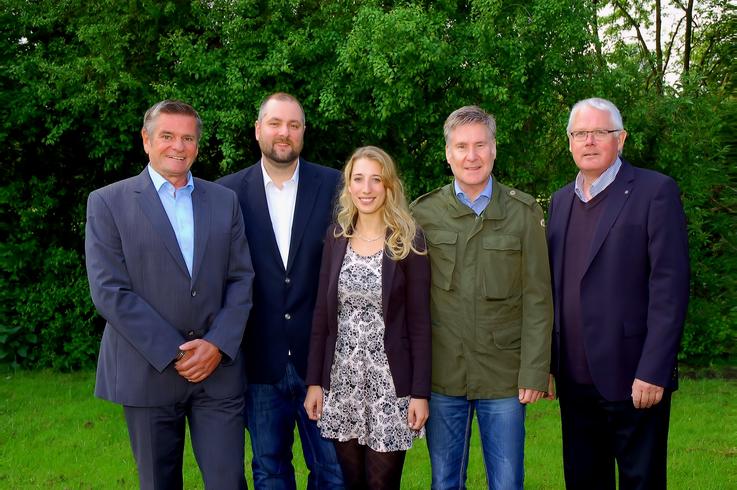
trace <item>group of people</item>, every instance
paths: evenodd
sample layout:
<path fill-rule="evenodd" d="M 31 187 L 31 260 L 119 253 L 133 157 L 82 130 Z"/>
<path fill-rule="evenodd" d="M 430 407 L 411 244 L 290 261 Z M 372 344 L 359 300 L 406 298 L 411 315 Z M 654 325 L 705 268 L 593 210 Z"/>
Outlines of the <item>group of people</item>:
<path fill-rule="evenodd" d="M 627 135 L 618 108 L 602 98 L 584 99 L 572 107 L 567 128 L 569 148 L 578 170 L 575 180 L 552 195 L 547 219 L 534 197 L 500 183 L 492 174 L 496 153 L 496 121 L 478 106 L 465 106 L 449 114 L 444 126 L 446 157 L 454 180 L 408 204 L 392 156 L 374 145 L 357 148 L 341 172 L 302 159 L 306 114 L 296 97 L 277 92 L 263 99 L 254 130 L 262 155 L 257 163 L 213 183 L 191 176 L 202 130 L 201 116 L 189 105 L 172 99 L 159 102 L 146 112 L 141 133 L 148 164 L 139 175 L 93 191 L 88 198 L 85 249 L 92 300 L 106 322 L 100 349 L 95 395 L 122 405 L 142 489 L 182 488 L 183 447 L 188 424 L 194 453 L 207 489 L 246 489 L 244 461 L 245 428 L 251 437 L 253 482 L 257 489 L 296 489 L 292 452 L 296 424 L 308 472 L 308 489 L 400 489 L 405 454 L 416 438 L 427 436 L 433 489 L 465 489 L 471 429 L 476 415 L 489 489 L 523 489 L 526 404 L 560 397 L 565 483 L 571 489 L 630 489 L 666 489 L 666 458 L 671 393 L 677 388 L 676 359 L 688 300 L 689 274 L 686 225 L 678 187 L 670 177 L 631 165 L 620 156 Z"/>

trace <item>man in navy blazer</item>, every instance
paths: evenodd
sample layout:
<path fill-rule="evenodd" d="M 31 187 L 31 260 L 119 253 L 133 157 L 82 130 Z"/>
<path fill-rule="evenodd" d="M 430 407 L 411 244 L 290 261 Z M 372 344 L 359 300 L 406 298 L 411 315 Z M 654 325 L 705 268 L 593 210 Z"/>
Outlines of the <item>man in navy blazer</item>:
<path fill-rule="evenodd" d="M 107 322 L 100 347 L 95 395 L 123 405 L 142 489 L 181 489 L 185 425 L 188 419 L 193 449 L 207 489 L 244 489 L 243 356 L 239 353 L 243 332 L 250 311 L 253 274 L 241 211 L 235 193 L 219 185 L 192 177 L 190 168 L 197 155 L 201 126 L 200 117 L 192 107 L 179 101 L 164 100 L 147 110 L 142 131 L 143 144 L 150 163 L 139 175 L 94 191 L 88 197 L 85 245 L 87 270 L 93 303 Z"/>
<path fill-rule="evenodd" d="M 247 425 L 253 450 L 253 476 L 256 489 L 295 489 L 294 468 L 291 463 L 294 427 L 296 423 L 302 442 L 302 451 L 309 469 L 308 488 L 342 488 L 342 475 L 332 443 L 322 438 L 314 421 L 309 420 L 303 405 L 306 392 L 305 377 L 313 310 L 316 299 L 324 234 L 331 220 L 341 172 L 308 162 L 300 157 L 305 129 L 305 116 L 301 104 L 290 94 L 276 93 L 265 98 L 260 107 L 255 133 L 262 153 L 260 162 L 236 173 L 224 177 L 217 182 L 237 192 L 243 213 L 246 232 L 256 274 L 254 289 L 254 307 L 249 319 L 244 340 L 247 379 L 246 404 Z"/>
<path fill-rule="evenodd" d="M 565 481 L 568 489 L 614 489 L 616 460 L 620 489 L 666 489 L 666 462 L 671 393 L 677 386 L 676 360 L 689 296 L 689 266 L 686 225 L 678 187 L 672 179 L 657 172 L 634 167 L 619 157 L 626 137 L 620 113 L 611 102 L 596 98 L 579 101 L 571 110 L 568 127 L 569 147 L 579 171 L 576 180 L 554 193 L 549 208 L 548 240 L 553 280 L 555 312 L 552 371 L 555 376 L 561 411 Z"/>

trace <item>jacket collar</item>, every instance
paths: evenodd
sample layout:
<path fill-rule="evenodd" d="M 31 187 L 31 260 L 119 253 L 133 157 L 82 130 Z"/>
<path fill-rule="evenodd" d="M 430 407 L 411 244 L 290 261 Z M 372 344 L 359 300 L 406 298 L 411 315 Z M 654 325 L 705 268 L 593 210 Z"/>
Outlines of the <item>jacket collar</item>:
<path fill-rule="evenodd" d="M 188 277 L 189 272 L 178 244 L 176 236 L 146 167 L 145 168 L 138 176 L 134 177 L 132 187 L 135 199 L 142 211 L 158 234 L 175 262 Z M 205 226 L 209 229 L 209 222 L 206 218 L 207 214 L 204 208 L 206 202 L 205 193 L 200 186 L 196 186 L 192 193 L 193 207 L 193 215 L 195 222 L 195 230 Z M 201 232 L 195 231 L 195 254 L 193 269 L 193 278 L 198 266 L 201 262 L 204 245 Z M 196 202 L 202 195 L 203 209 L 198 209 Z"/>
<path fill-rule="evenodd" d="M 606 207 L 600 219 L 594 234 L 589 256 L 585 270 L 587 270 L 593 260 L 601 247 L 620 213 L 631 194 L 634 185 L 635 177 L 633 167 L 622 159 L 622 165 L 614 181 L 610 184 L 606 201 Z"/>
<path fill-rule="evenodd" d="M 492 177 L 492 194 L 491 199 L 488 205 L 481 215 L 484 219 L 497 220 L 503 220 L 506 216 L 506 207 L 505 202 L 507 198 L 504 192 L 508 192 L 506 187 L 499 183 L 498 179 Z M 452 183 L 443 187 L 442 191 L 448 206 L 449 217 L 456 218 L 468 215 L 475 215 L 472 209 L 460 202 L 456 196 Z"/>
<path fill-rule="evenodd" d="M 391 259 L 387 253 L 385 248 L 382 254 L 382 305 L 383 315 L 385 319 L 387 318 L 390 292 L 393 285 L 393 281 L 397 266 L 397 261 Z M 336 283 L 336 292 L 337 290 L 337 282 L 345 255 L 347 253 L 348 239 L 343 236 L 335 238 L 335 250 L 330 259 L 330 268 L 333 277 Z M 330 229 L 335 230 L 335 226 Z"/>

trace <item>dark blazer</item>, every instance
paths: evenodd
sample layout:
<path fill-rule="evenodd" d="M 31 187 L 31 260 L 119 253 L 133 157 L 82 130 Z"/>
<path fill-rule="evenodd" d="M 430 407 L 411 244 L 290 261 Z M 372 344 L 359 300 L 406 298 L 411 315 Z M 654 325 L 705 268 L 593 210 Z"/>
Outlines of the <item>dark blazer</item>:
<path fill-rule="evenodd" d="M 252 269 L 239 206 L 235 194 L 219 185 L 195 178 L 192 199 L 194 226 L 194 253 L 192 278 L 188 271 L 174 232 L 148 173 L 145 168 L 139 175 L 94 191 L 88 197 L 85 242 L 87 272 L 93 301 L 100 314 L 107 320 L 100 348 L 95 394 L 104 399 L 130 406 L 160 406 L 176 403 L 187 390 L 188 382 L 177 373 L 173 365 L 181 344 L 196 337 L 205 338 L 224 353 L 222 364 L 201 384 L 208 395 L 214 398 L 230 397 L 243 392 L 243 360 L 239 348 L 251 304 Z"/>
<path fill-rule="evenodd" d="M 580 285 L 584 342 L 590 372 L 595 386 L 603 397 L 612 401 L 629 399 L 634 378 L 674 390 L 677 386 L 676 360 L 689 296 L 689 265 L 685 217 L 678 188 L 673 179 L 656 172 L 635 167 L 624 161 L 603 203 L 606 207 L 595 232 L 586 269 Z M 572 204 L 576 198 L 573 182 L 554 193 L 550 204 L 548 226 L 548 242 L 552 273 L 555 312 L 552 371 L 558 377 L 560 373 L 561 300 L 564 247 Z"/>
<path fill-rule="evenodd" d="M 428 256 L 412 253 L 403 260 L 394 261 L 384 252 L 382 263 L 382 303 L 385 326 L 384 345 L 397 396 L 401 397 L 410 395 L 415 398 L 429 398 L 431 382 L 431 352 L 430 295 L 430 269 Z M 333 236 L 337 225 L 331 225 L 326 233 L 317 303 L 315 308 L 306 381 L 307 385 L 320 385 L 326 389 L 330 388 L 330 377 L 338 331 L 338 277 L 349 242 L 346 238 Z M 424 238 L 419 231 L 414 243 L 421 251 L 426 248 Z"/>
<path fill-rule="evenodd" d="M 323 232 L 331 221 L 337 189 L 342 176 L 337 170 L 317 165 L 300 159 L 298 186 L 287 267 L 283 265 L 270 218 L 260 162 L 238 172 L 221 178 L 217 182 L 235 191 L 238 197 L 244 218 L 246 231 L 256 276 L 254 286 L 254 306 L 249 318 L 243 343 L 246 363 L 247 381 L 254 383 L 274 383 L 283 377 L 288 360 L 292 362 L 301 378 L 305 376 L 309 339 L 323 244 Z"/>

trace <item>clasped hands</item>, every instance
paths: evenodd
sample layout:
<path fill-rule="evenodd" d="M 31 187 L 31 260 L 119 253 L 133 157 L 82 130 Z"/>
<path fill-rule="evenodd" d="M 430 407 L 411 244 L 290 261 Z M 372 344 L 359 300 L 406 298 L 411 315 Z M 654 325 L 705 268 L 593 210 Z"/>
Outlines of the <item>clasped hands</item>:
<path fill-rule="evenodd" d="M 178 347 L 185 354 L 175 362 L 174 366 L 180 376 L 192 383 L 197 383 L 206 379 L 215 369 L 219 364 L 223 356 L 217 346 L 201 338 L 186 342 Z"/>

